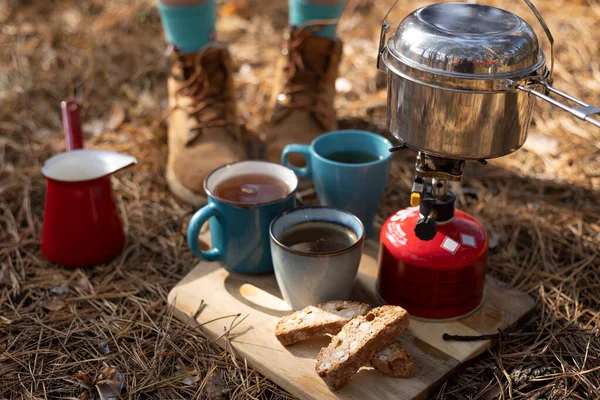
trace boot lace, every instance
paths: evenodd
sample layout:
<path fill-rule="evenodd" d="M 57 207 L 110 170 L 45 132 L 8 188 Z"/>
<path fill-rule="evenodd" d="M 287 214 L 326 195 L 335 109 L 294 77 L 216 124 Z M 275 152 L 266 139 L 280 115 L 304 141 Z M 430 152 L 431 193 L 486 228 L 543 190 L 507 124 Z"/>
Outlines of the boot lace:
<path fill-rule="evenodd" d="M 299 109 L 327 117 L 329 99 L 323 78 L 327 71 L 327 64 L 320 60 L 313 60 L 321 62 L 309 62 L 316 56 L 307 53 L 302 47 L 303 42 L 314 33 L 314 31 L 325 25 L 337 23 L 337 21 L 322 20 L 324 21 L 313 21 L 308 25 L 301 26 L 297 31 L 290 35 L 287 48 L 288 54 L 287 62 L 284 68 L 285 84 L 278 98 L 280 106 L 291 109 Z"/>
<path fill-rule="evenodd" d="M 178 57 L 178 68 L 181 68 L 183 79 L 179 81 L 180 86 L 174 96 L 188 97 L 191 101 L 185 108 L 186 112 L 193 121 L 188 127 L 186 144 L 191 145 L 200 137 L 204 129 L 215 127 L 227 127 L 229 123 L 227 116 L 227 106 L 229 101 L 227 87 L 227 75 L 224 71 L 225 66 L 219 65 L 221 61 L 203 64 L 198 58 L 201 54 L 194 57 Z M 178 100 L 174 108 L 182 108 Z M 210 54 L 205 53 L 201 55 L 205 57 Z"/>

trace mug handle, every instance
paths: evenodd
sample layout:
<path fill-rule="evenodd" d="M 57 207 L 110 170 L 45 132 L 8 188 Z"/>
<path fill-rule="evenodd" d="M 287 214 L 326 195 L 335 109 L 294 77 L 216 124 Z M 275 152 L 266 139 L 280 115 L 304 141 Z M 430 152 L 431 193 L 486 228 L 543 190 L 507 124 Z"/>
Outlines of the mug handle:
<path fill-rule="evenodd" d="M 198 237 L 204 223 L 212 217 L 221 218 L 221 215 L 214 204 L 210 203 L 200 209 L 194 214 L 189 223 L 187 237 L 189 247 L 196 258 L 211 261 L 216 261 L 222 259 L 222 254 L 220 250 L 214 247 L 208 250 L 202 250 L 199 245 Z"/>
<path fill-rule="evenodd" d="M 298 177 L 303 178 L 311 178 L 312 172 L 311 166 L 310 147 L 309 145 L 294 144 L 286 145 L 283 151 L 281 157 L 281 163 L 295 172 Z M 296 167 L 290 164 L 288 158 L 289 154 L 300 154 L 305 156 L 306 162 L 306 167 Z"/>

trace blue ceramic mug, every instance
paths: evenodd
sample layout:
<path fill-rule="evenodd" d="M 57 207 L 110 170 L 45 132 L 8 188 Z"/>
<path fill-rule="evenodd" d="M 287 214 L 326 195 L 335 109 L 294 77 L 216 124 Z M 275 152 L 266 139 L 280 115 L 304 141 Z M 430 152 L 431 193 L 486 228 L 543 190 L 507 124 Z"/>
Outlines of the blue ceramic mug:
<path fill-rule="evenodd" d="M 370 132 L 358 130 L 340 130 L 324 134 L 318 137 L 309 145 L 291 144 L 284 148 L 281 159 L 282 164 L 294 170 L 299 178 L 308 178 L 313 180 L 321 205 L 342 209 L 350 212 L 360 218 L 365 228 L 367 237 L 373 236 L 375 216 L 387 184 L 391 167 L 391 154 L 389 150 L 392 146 L 388 140 L 381 136 Z M 291 165 L 288 161 L 288 156 L 293 153 L 302 154 L 306 159 L 306 166 L 302 168 Z"/>
<path fill-rule="evenodd" d="M 281 165 L 263 161 L 242 161 L 223 166 L 212 171 L 205 179 L 204 188 L 207 195 L 208 204 L 196 212 L 189 224 L 187 236 L 189 246 L 193 254 L 201 260 L 220 261 L 225 268 L 231 271 L 252 274 L 274 272 L 270 250 L 269 225 L 277 215 L 295 208 L 298 180 L 293 171 Z M 252 203 L 247 199 L 242 203 L 219 196 L 220 184 L 229 182 L 233 179 L 239 182 L 244 182 L 244 175 L 263 175 L 275 179 L 278 184 L 283 184 L 282 195 L 269 201 Z M 201 250 L 198 239 L 202 226 L 209 219 L 212 248 L 208 250 Z M 251 186 L 260 190 L 261 186 Z"/>

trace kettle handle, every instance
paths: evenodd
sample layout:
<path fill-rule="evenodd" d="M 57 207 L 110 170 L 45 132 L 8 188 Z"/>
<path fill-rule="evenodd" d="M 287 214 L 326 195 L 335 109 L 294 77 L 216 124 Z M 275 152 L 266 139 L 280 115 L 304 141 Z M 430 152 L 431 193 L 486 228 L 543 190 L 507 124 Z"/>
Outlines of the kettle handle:
<path fill-rule="evenodd" d="M 80 110 L 79 105 L 75 99 L 68 99 L 61 102 L 61 110 L 64 133 L 67 151 L 69 151 L 83 148 L 83 141 L 80 117 L 79 109 Z"/>
<path fill-rule="evenodd" d="M 388 16 L 392 10 L 398 2 L 398 0 L 395 0 L 390 8 L 385 15 L 382 21 L 382 25 L 380 34 L 379 47 L 377 61 L 377 69 L 386 71 L 384 70 L 386 69 L 381 67 L 381 57 L 386 47 L 386 43 L 387 35 L 391 26 L 387 21 Z"/>
<path fill-rule="evenodd" d="M 563 110 L 568 112 L 578 118 L 594 125 L 600 128 L 600 121 L 596 119 L 591 118 L 592 115 L 600 114 L 600 107 L 590 105 L 572 96 L 553 87 L 548 81 L 540 80 L 540 84 L 544 86 L 549 91 L 580 105 L 582 107 L 573 108 L 559 101 L 552 98 L 545 94 L 535 90 L 530 87 L 517 84 L 516 88 L 542 99 Z"/>
<path fill-rule="evenodd" d="M 523 0 L 535 15 L 538 21 L 542 27 L 547 36 L 550 43 L 550 67 L 548 75 L 548 80 L 552 82 L 552 75 L 554 68 L 554 39 L 547 24 L 546 23 L 541 14 L 530 0 Z"/>

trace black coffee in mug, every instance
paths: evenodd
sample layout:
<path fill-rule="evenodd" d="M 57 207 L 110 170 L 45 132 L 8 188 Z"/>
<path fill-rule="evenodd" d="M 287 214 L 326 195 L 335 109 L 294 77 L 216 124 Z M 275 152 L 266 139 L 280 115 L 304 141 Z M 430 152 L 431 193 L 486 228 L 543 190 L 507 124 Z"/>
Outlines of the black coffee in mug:
<path fill-rule="evenodd" d="M 278 239 L 284 245 L 295 250 L 308 253 L 329 253 L 338 251 L 349 247 L 356 243 L 358 239 L 354 231 L 346 226 L 332 222 L 322 221 L 312 221 L 297 224 L 284 231 Z"/>
<path fill-rule="evenodd" d="M 332 161 L 343 163 L 352 164 L 361 164 L 368 163 L 379 160 L 381 158 L 377 155 L 365 151 L 357 150 L 351 150 L 349 151 L 339 151 L 328 154 L 326 158 Z"/>

